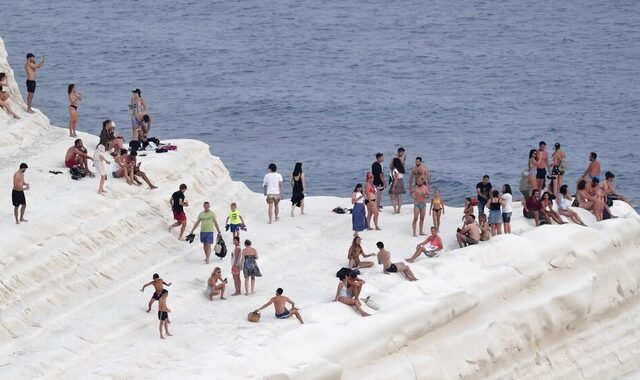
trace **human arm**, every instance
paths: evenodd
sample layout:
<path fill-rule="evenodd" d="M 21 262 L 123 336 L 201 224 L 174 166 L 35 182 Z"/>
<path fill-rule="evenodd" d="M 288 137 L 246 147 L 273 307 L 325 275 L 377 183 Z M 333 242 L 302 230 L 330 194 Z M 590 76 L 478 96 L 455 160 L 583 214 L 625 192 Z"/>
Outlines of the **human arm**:
<path fill-rule="evenodd" d="M 445 203 L 443 199 L 441 198 L 440 197 L 441 201 L 441 207 L 442 215 L 445 215 Z"/>
<path fill-rule="evenodd" d="M 522 203 L 522 204 L 524 211 L 528 213 L 529 211 L 528 206 L 527 208 L 526 198 L 524 198 L 521 203 Z"/>
<path fill-rule="evenodd" d="M 286 302 L 292 305 L 291 306 L 292 309 L 295 308 L 295 304 L 292 300 L 287 297 L 285 297 L 285 302 Z"/>
<path fill-rule="evenodd" d="M 152 280 L 151 282 L 144 284 L 140 291 L 143 292 L 144 292 L 144 289 L 148 286 L 152 285 L 153 283 L 153 281 Z"/>
<path fill-rule="evenodd" d="M 216 229 L 218 234 L 220 235 L 221 234 L 219 226 L 216 219 L 214 219 L 214 225 Z"/>
<path fill-rule="evenodd" d="M 35 66 L 38 69 L 44 66 L 45 62 L 45 57 L 43 54 L 41 62 Z"/>
<path fill-rule="evenodd" d="M 411 189 L 413 187 L 414 181 L 413 182 L 414 178 L 414 172 L 413 168 L 410 172 L 409 183 L 409 189 Z"/>
<path fill-rule="evenodd" d="M 173 284 L 171 283 L 166 283 L 163 279 L 162 283 L 167 286 L 171 286 Z"/>
<path fill-rule="evenodd" d="M 200 219 L 198 219 L 195 223 L 190 233 L 190 234 L 194 234 L 193 233 L 197 227 L 198 227 L 200 223 Z M 218 229 L 218 233 L 220 233 L 218 227 L 216 222 L 216 228 Z"/>
<path fill-rule="evenodd" d="M 341 281 L 338 285 L 335 298 L 334 297 L 334 302 L 338 301 L 339 294 L 341 290 L 344 286 L 344 283 Z"/>
<path fill-rule="evenodd" d="M 306 181 L 304 173 L 301 173 L 302 192 L 305 193 L 306 193 Z"/>
<path fill-rule="evenodd" d="M 255 312 L 259 312 L 259 311 L 264 309 L 269 306 L 274 302 L 274 298 L 271 298 L 269 301 L 259 308 L 253 311 Z"/>
<path fill-rule="evenodd" d="M 281 197 L 282 195 L 284 190 L 284 186 L 283 181 L 280 181 L 279 184 L 279 193 Z"/>

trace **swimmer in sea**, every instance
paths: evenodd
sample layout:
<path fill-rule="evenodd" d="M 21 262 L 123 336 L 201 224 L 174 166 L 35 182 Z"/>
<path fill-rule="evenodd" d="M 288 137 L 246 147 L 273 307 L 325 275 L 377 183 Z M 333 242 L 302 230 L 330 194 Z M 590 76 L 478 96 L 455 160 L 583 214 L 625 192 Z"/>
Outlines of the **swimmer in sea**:
<path fill-rule="evenodd" d="M 160 300 L 161 295 L 164 289 L 162 285 L 171 286 L 171 283 L 166 283 L 156 272 L 153 276 L 153 280 L 143 286 L 140 291 L 143 292 L 146 287 L 151 285 L 154 287 L 155 291 L 150 300 L 148 304 L 148 308 L 147 312 L 150 312 L 152 305 L 156 300 Z"/>

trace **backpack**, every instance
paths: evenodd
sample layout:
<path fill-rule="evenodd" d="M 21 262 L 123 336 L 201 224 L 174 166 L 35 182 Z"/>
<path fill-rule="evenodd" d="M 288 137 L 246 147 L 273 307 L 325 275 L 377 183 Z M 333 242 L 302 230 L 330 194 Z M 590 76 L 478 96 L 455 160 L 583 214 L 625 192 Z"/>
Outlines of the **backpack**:
<path fill-rule="evenodd" d="M 217 239 L 216 244 L 214 248 L 215 255 L 221 258 L 225 257 L 227 253 L 227 248 L 225 243 L 220 234 L 217 237 Z"/>

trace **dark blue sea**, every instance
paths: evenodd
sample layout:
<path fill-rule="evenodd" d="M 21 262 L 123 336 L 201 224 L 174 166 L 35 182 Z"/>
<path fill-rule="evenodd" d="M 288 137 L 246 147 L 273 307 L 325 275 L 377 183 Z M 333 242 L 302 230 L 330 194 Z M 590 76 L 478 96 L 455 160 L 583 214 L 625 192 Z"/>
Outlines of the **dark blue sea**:
<path fill-rule="evenodd" d="M 406 0 L 282 1 L 56 1 L 6 1 L 0 13 L 0 31 L 23 94 L 25 77 L 22 66 L 26 52 L 46 57 L 47 63 L 39 72 L 35 104 L 59 127 L 68 124 L 66 86 L 75 82 L 86 96 L 80 107 L 80 130 L 97 134 L 104 118 L 116 119 L 124 135 L 129 136 L 129 99 L 134 88 L 140 88 L 154 118 L 153 134 L 161 139 L 192 138 L 209 143 L 212 154 L 220 156 L 234 177 L 258 192 L 268 163 L 275 162 L 286 176 L 298 160 L 304 163 L 310 195 L 348 196 L 356 182 L 362 182 L 377 152 L 385 153 L 388 163 L 398 147 L 406 147 L 409 162 L 421 155 L 432 172 L 434 186 L 440 188 L 449 204 L 460 204 L 484 174 L 489 174 L 494 185 L 509 183 L 517 187 L 529 150 L 544 139 L 551 147 L 556 140 L 564 146 L 569 162 L 568 182 L 573 184 L 588 164 L 588 153 L 597 152 L 605 169 L 615 172 L 620 192 L 640 203 L 640 1 L 471 1 L 467 2 Z"/>

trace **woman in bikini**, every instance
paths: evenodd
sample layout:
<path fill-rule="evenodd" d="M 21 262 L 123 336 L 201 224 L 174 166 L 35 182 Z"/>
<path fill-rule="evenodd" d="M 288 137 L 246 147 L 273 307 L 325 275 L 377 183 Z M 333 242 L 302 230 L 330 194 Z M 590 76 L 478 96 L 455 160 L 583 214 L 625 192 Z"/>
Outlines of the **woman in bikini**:
<path fill-rule="evenodd" d="M 531 196 L 534 189 L 537 189 L 537 179 L 536 177 L 537 173 L 538 155 L 536 149 L 531 149 L 529 154 L 528 167 L 529 172 L 528 176 L 529 192 L 529 196 Z"/>
<path fill-rule="evenodd" d="M 570 209 L 570 207 L 572 200 L 571 194 L 569 194 L 567 185 L 562 185 L 559 190 L 559 194 L 556 201 L 558 208 L 558 213 L 566 217 L 573 222 L 580 225 L 587 226 L 581 219 L 576 212 Z"/>
<path fill-rule="evenodd" d="M 474 210 L 474 206 L 473 205 L 472 200 L 469 196 L 464 199 L 464 207 L 462 221 L 464 222 L 469 215 L 473 215 Z"/>
<path fill-rule="evenodd" d="M 338 285 L 336 294 L 334 302 L 340 302 L 346 305 L 354 307 L 360 314 L 361 316 L 365 317 L 371 315 L 364 311 L 361 307 L 361 303 L 359 299 L 354 298 L 350 296 L 347 287 L 347 276 L 341 273 L 340 277 L 340 281 Z"/>
<path fill-rule="evenodd" d="M 376 204 L 376 193 L 377 191 L 373 183 L 374 177 L 371 172 L 367 172 L 366 178 L 365 189 L 365 196 L 366 194 L 365 204 L 367 208 L 367 229 L 372 231 L 371 225 L 372 217 L 376 230 L 380 230 L 378 223 L 379 210 Z"/>
<path fill-rule="evenodd" d="M 353 240 L 348 252 L 348 264 L 350 268 L 368 268 L 373 266 L 375 262 L 369 261 L 361 261 L 360 256 L 367 258 L 376 255 L 374 253 L 370 254 L 365 254 L 361 245 L 361 241 L 360 237 L 356 236 Z"/>
<path fill-rule="evenodd" d="M 213 296 L 220 294 L 220 299 L 225 301 L 224 293 L 226 286 L 227 280 L 222 278 L 221 274 L 221 270 L 219 267 L 215 267 L 212 273 L 207 282 L 208 286 L 207 285 L 208 296 L 210 300 L 213 300 Z"/>
<path fill-rule="evenodd" d="M 544 192 L 540 202 L 542 207 L 542 211 L 547 219 L 547 220 L 551 219 L 559 224 L 564 224 L 564 222 L 558 213 L 554 210 L 553 210 L 551 197 L 549 192 Z"/>
<path fill-rule="evenodd" d="M 16 119 L 21 119 L 18 115 L 14 113 L 9 104 L 8 100 L 10 96 L 9 92 L 5 91 L 2 86 L 8 86 L 6 74 L 0 71 L 0 108 L 5 109 L 7 113 Z"/>
<path fill-rule="evenodd" d="M 78 116 L 78 111 L 77 111 L 79 103 L 82 99 L 82 94 L 76 90 L 76 84 L 68 84 L 68 99 L 70 104 L 69 107 L 69 137 L 77 137 L 76 130 L 77 132 Z"/>
<path fill-rule="evenodd" d="M 132 112 L 131 117 L 132 139 L 135 139 L 135 135 L 138 124 L 143 118 L 144 114 L 148 114 L 147 109 L 146 103 L 141 96 L 141 89 L 136 89 L 132 91 L 132 97 L 130 101 L 129 108 Z"/>
<path fill-rule="evenodd" d="M 440 190 L 435 190 L 434 197 L 430 205 L 429 215 L 432 215 L 433 221 L 433 226 L 439 231 L 441 215 L 444 215 L 444 200 L 442 199 Z"/>
<path fill-rule="evenodd" d="M 411 193 L 414 200 L 414 215 L 412 223 L 413 236 L 417 236 L 416 231 L 416 225 L 419 219 L 419 235 L 425 235 L 423 231 L 425 215 L 426 215 L 426 202 L 428 195 L 428 188 L 425 183 L 425 177 L 418 177 L 416 180 L 416 185 L 411 189 Z"/>

